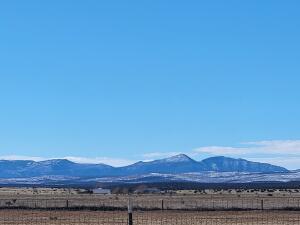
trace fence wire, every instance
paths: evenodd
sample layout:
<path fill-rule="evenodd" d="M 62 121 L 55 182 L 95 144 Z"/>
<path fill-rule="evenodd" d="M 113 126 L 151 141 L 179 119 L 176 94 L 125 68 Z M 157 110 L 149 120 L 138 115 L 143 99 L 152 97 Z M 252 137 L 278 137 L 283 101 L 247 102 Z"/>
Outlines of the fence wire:
<path fill-rule="evenodd" d="M 282 199 L 280 206 L 278 199 L 242 199 L 239 201 L 236 199 L 228 199 L 224 200 L 220 199 L 197 199 L 193 201 L 188 199 L 169 199 L 165 198 L 160 201 L 144 201 L 140 200 L 132 201 L 133 212 L 132 215 L 132 224 L 135 225 L 300 225 L 300 218 L 299 199 Z M 126 225 L 129 223 L 127 209 L 128 199 L 110 200 L 103 201 L 88 199 L 53 199 L 0 199 L 0 225 L 104 225 Z"/>
<path fill-rule="evenodd" d="M 224 197 L 226 198 L 218 197 L 211 198 L 191 197 L 187 196 L 172 198 L 174 197 L 166 197 L 159 199 L 149 200 L 139 196 L 132 197 L 133 203 L 133 208 L 137 210 L 191 210 L 198 211 L 205 210 L 203 211 L 216 210 L 300 210 L 300 198 L 281 197 L 267 198 L 232 198 Z M 113 210 L 127 210 L 128 197 L 116 198 L 102 198 L 84 197 L 78 198 L 72 197 L 74 198 L 35 198 L 31 199 L 25 198 L 4 198 L 0 199 L 0 209 L 12 209 L 16 208 L 31 209 L 70 209 Z"/>

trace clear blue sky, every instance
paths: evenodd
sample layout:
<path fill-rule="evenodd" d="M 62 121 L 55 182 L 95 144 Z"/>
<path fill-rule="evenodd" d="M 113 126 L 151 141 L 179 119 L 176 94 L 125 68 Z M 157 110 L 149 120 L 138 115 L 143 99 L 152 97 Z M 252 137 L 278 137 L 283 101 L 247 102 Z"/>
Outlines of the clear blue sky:
<path fill-rule="evenodd" d="M 240 157 L 227 149 L 239 149 L 244 142 L 254 142 L 280 140 L 283 145 L 282 155 L 278 152 L 247 153 L 246 158 L 270 158 L 296 153 L 293 159 L 300 157 L 300 64 L 300 26 L 299 1 L 254 0 L 250 1 L 176 1 L 91 1 L 58 0 L 46 1 L 11 1 L 0 2 L 0 156 L 37 156 L 46 158 L 72 156 L 92 158 L 101 157 L 112 159 L 136 160 L 154 156 L 173 154 L 179 152 L 190 153 L 199 159 L 213 154 L 208 151 L 198 151 L 194 149 L 212 146 L 225 146 L 224 155 Z M 285 152 L 285 146 L 291 142 L 296 146 L 295 150 Z"/>

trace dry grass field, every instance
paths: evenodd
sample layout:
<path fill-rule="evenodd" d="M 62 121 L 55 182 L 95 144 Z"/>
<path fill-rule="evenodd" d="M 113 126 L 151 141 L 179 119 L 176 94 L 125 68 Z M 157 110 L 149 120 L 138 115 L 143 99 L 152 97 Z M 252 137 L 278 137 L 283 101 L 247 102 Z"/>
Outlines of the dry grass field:
<path fill-rule="evenodd" d="M 191 211 L 149 211 L 145 212 L 134 212 L 133 217 L 133 224 L 140 225 L 264 225 L 300 225 L 300 219 L 299 212 L 287 211 L 221 211 L 211 211 L 207 212 L 203 211 L 199 211 L 195 212 Z M 91 225 L 127 225 L 127 215 L 125 211 L 65 211 L 67 210 L 59 211 L 20 210 L 0 210 L 0 224 L 7 225 Z"/>
<path fill-rule="evenodd" d="M 123 225 L 127 224 L 127 210 L 128 199 L 130 198 L 133 204 L 133 225 L 251 225 L 300 225 L 300 203 L 299 192 L 295 190 L 288 190 L 264 191 L 262 192 L 234 190 L 228 191 L 218 191 L 206 190 L 205 193 L 183 191 L 175 193 L 139 195 L 105 195 L 83 194 L 86 191 L 78 189 L 36 189 L 28 188 L 24 189 L 8 188 L 0 188 L 0 225 L 93 225 Z"/>
<path fill-rule="evenodd" d="M 243 192 L 234 190 L 230 192 L 226 191 L 220 192 L 213 192 L 208 190 L 206 194 L 200 193 L 178 193 L 166 194 L 130 195 L 135 208 L 141 209 L 190 210 L 230 210 L 234 209 L 255 210 L 264 209 L 268 210 L 291 209 L 300 209 L 300 198 L 299 193 L 289 190 L 259 193 L 257 192 Z M 128 195 L 105 195 L 83 194 L 84 190 L 70 189 L 72 190 L 62 189 L 0 189 L 0 208 L 38 208 L 42 209 L 53 208 L 99 208 L 103 209 L 107 208 L 119 210 L 127 207 Z"/>

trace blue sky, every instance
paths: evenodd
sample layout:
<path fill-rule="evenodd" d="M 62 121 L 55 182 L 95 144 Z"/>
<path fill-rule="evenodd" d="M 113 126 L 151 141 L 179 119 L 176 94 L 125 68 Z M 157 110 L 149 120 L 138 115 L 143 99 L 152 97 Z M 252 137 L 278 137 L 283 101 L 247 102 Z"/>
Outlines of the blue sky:
<path fill-rule="evenodd" d="M 225 155 L 275 163 L 292 168 L 299 167 L 300 160 L 299 121 L 300 109 L 300 66 L 300 26 L 299 1 L 202 1 L 78 1 L 69 0 L 35 1 L 13 1 L 0 2 L 0 158 L 33 158 L 38 159 L 72 157 L 76 161 L 104 162 L 116 165 L 121 165 L 137 160 L 148 160 L 184 152 L 197 159 L 215 155 Z"/>

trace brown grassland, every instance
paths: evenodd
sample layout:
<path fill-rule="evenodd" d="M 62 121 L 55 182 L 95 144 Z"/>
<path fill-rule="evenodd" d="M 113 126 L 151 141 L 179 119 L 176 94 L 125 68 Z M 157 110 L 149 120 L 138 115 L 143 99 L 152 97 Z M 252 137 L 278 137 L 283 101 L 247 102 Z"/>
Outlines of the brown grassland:
<path fill-rule="evenodd" d="M 152 211 L 142 212 L 138 211 L 133 213 L 133 224 L 144 225 L 181 225 L 185 224 L 198 225 L 211 225 L 215 224 L 222 225 L 254 225 L 258 224 L 281 225 L 296 225 L 300 224 L 300 220 L 299 212 L 293 211 L 196 211 Z M 104 225 L 127 224 L 127 215 L 126 211 L 69 211 L 25 210 L 0 210 L 0 224 L 11 225 L 61 225 L 84 225 L 88 224 L 92 225 Z"/>
<path fill-rule="evenodd" d="M 175 193 L 153 194 L 115 195 L 101 195 L 87 194 L 84 190 L 72 189 L 34 189 L 30 188 L 26 189 L 0 188 L 0 225 L 83 225 L 87 224 L 92 225 L 108 225 L 127 224 L 128 217 L 127 210 L 128 199 L 130 198 L 133 204 L 133 224 L 142 225 L 239 225 L 300 225 L 300 198 L 298 190 L 270 190 L 260 191 L 238 190 L 218 190 L 220 191 L 206 190 L 205 192 L 183 191 Z"/>

